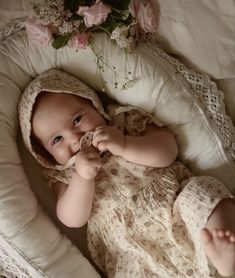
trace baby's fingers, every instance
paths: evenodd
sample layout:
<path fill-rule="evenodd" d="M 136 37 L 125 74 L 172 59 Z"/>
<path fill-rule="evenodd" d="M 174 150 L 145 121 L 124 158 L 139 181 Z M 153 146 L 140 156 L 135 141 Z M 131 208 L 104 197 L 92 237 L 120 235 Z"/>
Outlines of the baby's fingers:
<path fill-rule="evenodd" d="M 99 130 L 96 132 L 95 133 L 93 137 L 93 141 L 92 143 L 94 147 L 98 148 L 98 146 L 101 142 L 109 139 L 109 134 L 104 130 Z"/>
<path fill-rule="evenodd" d="M 97 153 L 97 149 L 92 146 L 88 146 L 84 148 L 80 151 L 81 154 L 88 158 L 94 158 L 99 156 L 98 151 Z"/>
<path fill-rule="evenodd" d="M 102 165 L 102 163 L 100 157 L 98 158 L 94 158 L 89 160 L 91 166 L 97 169 L 100 169 Z"/>
<path fill-rule="evenodd" d="M 98 159 L 100 157 L 98 152 L 96 151 L 93 151 L 86 153 L 86 158 L 89 160 Z"/>
<path fill-rule="evenodd" d="M 100 152 L 102 152 L 108 150 L 109 144 L 109 142 L 107 141 L 102 141 L 100 142 L 99 142 L 97 147 Z"/>
<path fill-rule="evenodd" d="M 82 162 L 84 163 L 77 163 L 76 166 L 76 170 L 79 175 L 83 178 L 86 179 L 90 179 L 95 178 L 98 172 L 102 165 L 101 160 L 100 158 L 91 158 L 93 159 L 89 159 Z"/>

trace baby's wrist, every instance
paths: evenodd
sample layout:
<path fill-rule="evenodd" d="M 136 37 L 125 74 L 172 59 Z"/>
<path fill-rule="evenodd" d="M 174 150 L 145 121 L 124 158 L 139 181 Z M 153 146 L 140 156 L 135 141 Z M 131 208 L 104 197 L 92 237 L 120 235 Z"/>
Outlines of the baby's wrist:
<path fill-rule="evenodd" d="M 126 147 L 126 135 L 123 135 L 123 139 L 121 151 L 122 153 L 122 157 L 124 155 Z"/>
<path fill-rule="evenodd" d="M 114 154 L 122 157 L 123 157 L 125 153 L 126 141 L 126 135 L 123 135 L 123 139 L 121 144 L 120 144 L 116 154 Z"/>

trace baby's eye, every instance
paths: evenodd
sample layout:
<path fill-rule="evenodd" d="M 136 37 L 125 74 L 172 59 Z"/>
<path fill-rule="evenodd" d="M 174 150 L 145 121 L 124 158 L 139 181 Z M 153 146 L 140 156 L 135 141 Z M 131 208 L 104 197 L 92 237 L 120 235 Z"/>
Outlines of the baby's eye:
<path fill-rule="evenodd" d="M 81 120 L 82 116 L 78 116 L 74 119 L 73 123 L 74 125 L 78 125 Z"/>
<path fill-rule="evenodd" d="M 54 138 L 52 142 L 52 145 L 54 145 L 59 142 L 62 138 L 62 136 L 58 136 Z"/>

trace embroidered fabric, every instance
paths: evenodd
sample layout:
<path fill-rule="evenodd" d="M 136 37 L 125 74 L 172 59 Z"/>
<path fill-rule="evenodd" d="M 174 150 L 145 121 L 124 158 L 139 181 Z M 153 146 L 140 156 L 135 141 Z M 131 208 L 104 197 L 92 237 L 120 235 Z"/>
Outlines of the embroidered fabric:
<path fill-rule="evenodd" d="M 204 73 L 197 73 L 191 70 L 186 68 L 183 64 L 176 59 L 169 55 L 160 48 L 149 44 L 147 45 L 158 55 L 168 62 L 172 65 L 177 75 L 176 82 L 181 76 L 181 81 L 186 82 L 190 88 L 193 93 L 197 96 L 199 101 L 204 107 L 205 113 L 208 118 L 214 125 L 220 138 L 223 147 L 230 161 L 235 161 L 235 129 L 231 119 L 226 113 L 224 101 L 224 94 L 217 87 L 216 83 L 212 81 L 208 75 Z"/>

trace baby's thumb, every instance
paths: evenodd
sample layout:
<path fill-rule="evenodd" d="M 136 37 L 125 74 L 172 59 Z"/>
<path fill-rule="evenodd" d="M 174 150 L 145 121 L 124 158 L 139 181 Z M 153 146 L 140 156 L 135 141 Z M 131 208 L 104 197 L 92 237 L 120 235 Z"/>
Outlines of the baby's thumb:
<path fill-rule="evenodd" d="M 102 141 L 98 143 L 97 147 L 100 152 L 104 152 L 104 151 L 108 150 L 107 145 L 107 143 L 103 141 Z"/>

